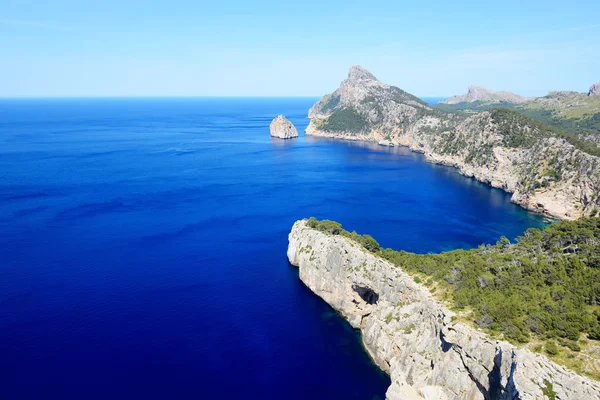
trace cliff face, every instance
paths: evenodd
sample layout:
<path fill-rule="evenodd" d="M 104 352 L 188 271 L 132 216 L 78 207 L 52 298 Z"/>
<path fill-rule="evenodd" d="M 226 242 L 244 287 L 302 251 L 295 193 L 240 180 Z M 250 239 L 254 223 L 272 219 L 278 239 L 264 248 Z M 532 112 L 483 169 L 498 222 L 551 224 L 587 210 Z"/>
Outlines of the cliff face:
<path fill-rule="evenodd" d="M 478 86 L 469 86 L 467 94 L 454 96 L 446 100 L 439 102 L 443 104 L 459 104 L 459 103 L 480 101 L 483 102 L 497 102 L 517 104 L 524 103 L 530 100 L 530 99 L 508 91 L 494 91 Z"/>
<path fill-rule="evenodd" d="M 457 167 L 465 175 L 513 193 L 512 200 L 526 208 L 562 219 L 575 219 L 597 213 L 600 208 L 600 159 L 576 148 L 565 140 L 554 135 L 538 122 L 511 111 L 501 110 L 486 111 L 472 115 L 449 113 L 432 108 L 417 98 L 397 88 L 381 83 L 372 75 L 360 67 L 352 67 L 348 77 L 335 92 L 322 98 L 309 111 L 310 124 L 305 132 L 310 135 L 351 140 L 374 141 L 384 145 L 402 145 L 424 154 L 428 161 Z"/>
<path fill-rule="evenodd" d="M 309 228 L 303 220 L 294 224 L 289 237 L 288 258 L 291 264 L 299 267 L 301 280 L 314 292 L 336 309 L 353 327 L 361 331 L 364 345 L 378 366 L 390 375 L 392 383 L 387 392 L 387 398 L 391 400 L 419 399 L 438 400 L 449 399 L 544 399 L 554 395 L 559 399 L 600 399 L 600 385 L 596 382 L 576 374 L 542 356 L 501 341 L 491 340 L 483 333 L 465 324 L 452 322 L 453 313 L 433 297 L 425 287 L 418 284 L 400 269 L 366 251 L 362 246 L 344 237 L 326 234 Z"/>

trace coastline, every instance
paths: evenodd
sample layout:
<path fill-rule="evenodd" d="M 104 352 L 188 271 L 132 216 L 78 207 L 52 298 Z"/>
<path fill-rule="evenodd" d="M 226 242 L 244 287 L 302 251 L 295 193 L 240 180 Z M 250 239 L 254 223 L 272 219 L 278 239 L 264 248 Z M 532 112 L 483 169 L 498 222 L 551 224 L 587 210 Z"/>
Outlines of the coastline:
<path fill-rule="evenodd" d="M 311 121 L 305 131 L 306 136 L 326 138 L 336 140 L 372 143 L 382 147 L 404 147 L 413 152 L 423 154 L 426 162 L 456 168 L 461 175 L 474 179 L 491 187 L 500 189 L 507 193 L 511 194 L 511 201 L 525 209 L 536 213 L 552 220 L 575 220 L 582 216 L 567 214 L 562 206 L 553 199 L 532 196 L 521 193 L 514 189 L 515 183 L 515 176 L 509 173 L 504 176 L 495 176 L 483 167 L 476 168 L 462 161 L 459 157 L 445 156 L 437 154 L 421 144 L 417 145 L 415 140 L 409 135 L 396 136 L 391 142 L 386 140 L 375 132 L 353 134 L 348 132 L 343 133 L 322 131 L 316 129 Z M 506 160 L 510 158 L 506 153 L 506 149 L 499 149 L 500 156 Z"/>
<path fill-rule="evenodd" d="M 424 286 L 401 269 L 364 249 L 361 245 L 339 235 L 329 235 L 308 227 L 304 219 L 295 223 L 290 233 L 287 254 L 290 264 L 299 267 L 299 277 L 307 287 L 331 306 L 356 329 L 360 331 L 364 347 L 378 366 L 390 376 L 392 382 L 385 396 L 391 400 L 410 399 L 445 400 L 472 399 L 542 399 L 552 392 L 557 398 L 580 399 L 600 399 L 600 383 L 578 374 L 540 354 L 534 353 L 525 347 L 519 347 L 502 340 L 492 339 L 483 332 L 455 319 L 455 314 L 442 303 Z"/>

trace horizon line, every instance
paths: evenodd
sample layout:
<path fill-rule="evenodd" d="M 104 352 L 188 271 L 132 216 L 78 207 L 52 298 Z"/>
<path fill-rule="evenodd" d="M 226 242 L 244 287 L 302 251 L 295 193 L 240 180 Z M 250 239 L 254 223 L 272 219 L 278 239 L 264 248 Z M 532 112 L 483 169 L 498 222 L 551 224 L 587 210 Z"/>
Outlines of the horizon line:
<path fill-rule="evenodd" d="M 290 98 L 320 98 L 324 95 L 302 95 L 298 96 L 288 95 L 147 95 L 97 95 L 57 96 L 33 95 L 24 95 L 20 96 L 0 96 L 0 100 L 14 100 L 37 99 L 169 99 L 209 99 L 244 98 Z M 452 97 L 450 96 L 436 96 L 431 95 L 427 96 L 415 96 L 419 98 L 438 98 L 442 99 Z"/>

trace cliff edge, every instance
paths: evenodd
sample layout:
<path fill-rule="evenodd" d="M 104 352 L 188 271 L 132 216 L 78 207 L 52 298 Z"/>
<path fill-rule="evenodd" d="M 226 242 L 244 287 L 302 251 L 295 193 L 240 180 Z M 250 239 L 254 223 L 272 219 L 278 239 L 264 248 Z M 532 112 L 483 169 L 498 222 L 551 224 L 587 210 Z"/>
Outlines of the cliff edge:
<path fill-rule="evenodd" d="M 558 365 L 544 356 L 502 341 L 489 339 L 483 332 L 465 324 L 453 321 L 453 313 L 436 299 L 427 288 L 414 282 L 413 278 L 397 267 L 367 251 L 359 244 L 345 237 L 327 234 L 308 227 L 305 220 L 295 222 L 290 234 L 287 255 L 290 263 L 298 267 L 300 278 L 313 292 L 325 300 L 355 328 L 361 330 L 364 346 L 378 366 L 390 375 L 392 383 L 387 392 L 387 398 L 391 400 L 421 399 L 434 400 L 483 399 L 600 399 L 600 384 Z"/>

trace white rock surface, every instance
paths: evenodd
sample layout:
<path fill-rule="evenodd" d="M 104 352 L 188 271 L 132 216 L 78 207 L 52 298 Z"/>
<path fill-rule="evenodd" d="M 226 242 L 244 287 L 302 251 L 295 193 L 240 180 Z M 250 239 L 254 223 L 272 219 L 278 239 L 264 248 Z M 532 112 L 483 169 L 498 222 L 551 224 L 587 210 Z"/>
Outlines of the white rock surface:
<path fill-rule="evenodd" d="M 597 82 L 590 87 L 588 94 L 588 96 L 596 95 L 600 95 L 600 82 Z"/>
<path fill-rule="evenodd" d="M 550 381 L 557 399 L 588 400 L 600 400 L 600 384 L 556 364 L 544 356 L 514 346 L 509 343 L 490 339 L 484 333 L 465 324 L 452 322 L 453 313 L 433 297 L 427 288 L 414 282 L 413 278 L 397 267 L 368 252 L 358 244 L 344 237 L 329 235 L 309 228 L 304 220 L 295 223 L 290 234 L 287 255 L 291 264 L 299 267 L 300 278 L 310 289 L 333 307 L 355 328 L 361 330 L 364 346 L 380 368 L 390 375 L 392 382 L 386 393 L 389 400 L 424 399 L 428 400 L 499 399 L 547 399 L 542 390 Z"/>
<path fill-rule="evenodd" d="M 271 136 L 283 139 L 289 139 L 293 138 L 298 137 L 297 131 L 294 125 L 283 115 L 280 115 L 273 119 L 270 125 L 270 132 Z"/>

